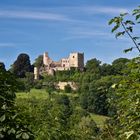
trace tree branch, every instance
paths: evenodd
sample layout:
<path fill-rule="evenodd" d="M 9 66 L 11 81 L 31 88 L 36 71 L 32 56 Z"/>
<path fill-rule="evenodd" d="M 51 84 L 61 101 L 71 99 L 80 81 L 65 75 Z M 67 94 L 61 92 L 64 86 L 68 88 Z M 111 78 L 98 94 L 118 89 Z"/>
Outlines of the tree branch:
<path fill-rule="evenodd" d="M 140 49 L 136 42 L 133 38 L 129 32 L 126 28 L 123 22 L 121 20 L 121 24 L 125 31 L 131 39 L 135 45 L 137 49 L 139 52 L 140 54 Z"/>

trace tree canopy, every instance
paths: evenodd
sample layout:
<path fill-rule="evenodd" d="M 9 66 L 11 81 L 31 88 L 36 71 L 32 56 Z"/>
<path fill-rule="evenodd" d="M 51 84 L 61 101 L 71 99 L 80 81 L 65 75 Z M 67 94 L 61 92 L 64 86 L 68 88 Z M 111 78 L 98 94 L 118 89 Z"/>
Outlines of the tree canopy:
<path fill-rule="evenodd" d="M 19 56 L 18 56 L 16 61 L 14 62 L 12 66 L 12 70 L 11 71 L 17 76 L 21 78 L 25 77 L 25 73 L 28 72 L 30 72 L 32 69 L 30 61 L 29 55 L 22 53 L 23 54 L 19 54 Z"/>

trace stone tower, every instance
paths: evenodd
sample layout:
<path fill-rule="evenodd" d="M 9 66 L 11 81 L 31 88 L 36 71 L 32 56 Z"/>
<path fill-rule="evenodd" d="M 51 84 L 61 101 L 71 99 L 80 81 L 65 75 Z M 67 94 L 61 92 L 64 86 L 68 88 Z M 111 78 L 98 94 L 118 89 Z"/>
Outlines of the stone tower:
<path fill-rule="evenodd" d="M 48 53 L 49 52 L 45 52 L 43 55 L 43 64 L 48 67 L 49 67 L 49 66 L 52 62 L 53 61 L 49 58 Z"/>
<path fill-rule="evenodd" d="M 69 63 L 70 67 L 79 68 L 77 69 L 83 70 L 84 68 L 84 53 L 70 53 L 69 59 Z"/>
<path fill-rule="evenodd" d="M 48 56 L 48 52 L 45 52 L 43 55 L 43 63 L 45 66 L 48 65 L 48 61 L 49 57 Z"/>
<path fill-rule="evenodd" d="M 35 67 L 34 68 L 34 79 L 37 80 L 39 79 L 39 68 Z"/>

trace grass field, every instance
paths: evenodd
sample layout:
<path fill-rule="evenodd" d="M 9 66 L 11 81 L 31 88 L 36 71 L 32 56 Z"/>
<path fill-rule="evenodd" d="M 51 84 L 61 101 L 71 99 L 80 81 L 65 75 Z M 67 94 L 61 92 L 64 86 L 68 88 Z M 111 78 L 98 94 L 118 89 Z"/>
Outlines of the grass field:
<path fill-rule="evenodd" d="M 39 99 L 45 99 L 49 98 L 49 96 L 47 92 L 43 89 L 37 89 L 39 90 L 35 89 L 32 89 L 31 91 L 27 93 L 23 92 L 20 92 L 16 94 L 17 98 L 20 99 L 18 98 L 26 99 L 30 98 Z M 108 118 L 108 117 L 100 115 L 95 114 L 91 114 L 91 116 L 98 126 L 102 128 L 104 124 L 104 123 Z M 78 94 L 74 94 L 70 93 L 72 94 L 68 93 L 56 93 L 61 95 L 64 94 L 65 94 L 72 97 L 78 96 Z M 81 106 L 77 106 L 78 108 Z"/>
<path fill-rule="evenodd" d="M 26 93 L 24 92 L 19 92 L 16 94 L 17 98 L 33 98 L 40 99 L 44 99 L 48 98 L 48 93 L 43 89 L 38 89 L 40 90 L 34 89 L 30 90 L 32 91 Z"/>

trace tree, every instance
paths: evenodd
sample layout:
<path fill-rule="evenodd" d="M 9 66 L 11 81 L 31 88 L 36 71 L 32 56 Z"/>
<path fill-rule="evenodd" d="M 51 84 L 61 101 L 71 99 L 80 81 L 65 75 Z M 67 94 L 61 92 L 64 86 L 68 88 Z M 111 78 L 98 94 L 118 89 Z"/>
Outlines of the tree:
<path fill-rule="evenodd" d="M 81 94 L 80 99 L 81 106 L 85 109 L 86 109 L 90 112 L 103 115 L 108 115 L 108 107 L 109 105 L 107 99 L 108 101 L 108 94 L 110 94 L 109 92 L 110 88 L 113 83 L 113 80 L 111 80 L 115 77 L 111 76 L 104 76 L 106 77 L 102 77 L 102 78 L 97 80 L 93 80 L 89 85 L 89 90 L 85 93 Z"/>
<path fill-rule="evenodd" d="M 32 64 L 36 67 L 41 68 L 39 67 L 43 66 L 43 55 L 39 55 L 37 59 L 36 57 L 34 64 Z"/>
<path fill-rule="evenodd" d="M 5 67 L 4 63 L 2 62 L 0 62 L 0 69 L 6 70 Z"/>
<path fill-rule="evenodd" d="M 25 85 L 27 91 L 31 91 L 29 90 L 33 87 L 34 83 L 34 74 L 30 72 L 26 72 L 25 75 L 26 76 L 25 81 L 26 82 Z"/>
<path fill-rule="evenodd" d="M 104 76 L 110 75 L 114 75 L 114 70 L 112 66 L 112 65 L 104 63 L 104 64 L 101 65 L 101 75 Z"/>
<path fill-rule="evenodd" d="M 124 70 L 127 64 L 130 60 L 126 58 L 119 58 L 115 60 L 112 62 L 113 73 L 116 75 L 116 74 L 120 74 L 119 75 L 123 73 L 122 70 Z"/>
<path fill-rule="evenodd" d="M 72 108 L 71 103 L 68 96 L 66 95 L 62 95 L 58 97 L 57 102 L 61 107 L 61 117 L 60 115 L 61 120 L 61 124 L 64 128 L 65 130 L 68 125 L 70 116 L 72 115 Z"/>
<path fill-rule="evenodd" d="M 87 62 L 85 67 L 88 72 L 92 72 L 95 73 L 100 72 L 100 67 L 101 61 L 100 61 L 95 58 L 93 59 L 92 59 L 88 61 Z"/>
<path fill-rule="evenodd" d="M 30 91 L 32 87 L 33 89 L 34 85 L 34 84 L 36 84 L 34 81 L 34 74 L 30 72 L 26 72 L 25 75 L 27 77 L 23 78 L 19 78 L 17 79 L 19 84 L 18 85 L 17 87 L 19 91 L 31 92 Z"/>
<path fill-rule="evenodd" d="M 6 71 L 2 69 L 0 69 L 0 139 L 3 140 L 11 140 L 33 139 L 33 135 L 29 129 L 28 130 L 27 124 L 24 124 L 21 118 L 23 117 L 18 113 L 18 109 L 15 105 L 14 102 L 15 96 L 16 98 L 15 91 L 17 90 L 17 86 L 18 84 L 15 78 L 11 73 Z"/>
<path fill-rule="evenodd" d="M 28 55 L 23 53 L 21 54 L 17 57 L 17 59 L 12 66 L 11 72 L 12 71 L 17 77 L 22 78 L 26 77 L 25 76 L 25 73 L 28 72 L 30 72 L 32 68 L 31 64 L 30 63 L 30 59 Z"/>
<path fill-rule="evenodd" d="M 115 105 L 117 110 L 115 115 L 113 117 L 107 124 L 105 129 L 105 133 L 102 134 L 102 138 L 113 139 L 134 140 L 138 140 L 140 137 L 140 124 L 139 120 L 140 116 L 140 103 L 139 99 L 140 95 L 140 56 L 136 58 L 132 59 L 126 66 L 125 70 L 123 71 L 122 80 L 112 86 L 115 90 L 114 94 L 115 96 L 114 100 L 112 102 L 113 105 Z M 121 15 L 110 20 L 109 24 L 111 24 L 115 23 L 115 25 L 112 30 L 112 32 L 117 31 L 121 26 L 124 30 L 116 33 L 116 37 L 118 37 L 122 35 L 127 34 L 128 36 L 132 41 L 134 45 L 134 47 L 129 48 L 123 51 L 126 52 L 131 51 L 135 48 L 140 54 L 140 44 L 138 41 L 139 37 L 135 36 L 133 36 L 133 27 L 137 24 L 139 24 L 140 16 L 140 5 L 138 8 L 133 10 L 132 15 L 133 16 L 135 16 L 135 23 L 131 20 L 126 20 L 124 19 L 128 13 L 120 14 Z"/>
<path fill-rule="evenodd" d="M 86 116 L 82 117 L 78 124 L 75 124 L 74 126 L 74 130 L 73 134 L 74 132 L 74 138 L 72 139 L 80 140 L 78 139 L 83 140 L 96 140 L 98 139 L 97 136 L 99 132 L 99 129 L 93 119 L 89 116 L 85 117 Z"/>
<path fill-rule="evenodd" d="M 139 123 L 140 113 L 140 104 L 139 100 L 140 94 L 140 58 L 138 57 L 139 58 L 135 58 L 127 64 L 126 68 L 123 75 L 122 76 L 121 80 L 112 87 L 113 88 L 115 89 L 114 93 L 114 97 L 111 102 L 112 106 L 115 106 L 116 108 L 116 113 L 108 123 L 106 126 L 106 131 L 104 132 L 108 132 L 111 131 L 113 139 L 135 140 L 139 139 L 140 133 L 140 126 L 139 128 L 140 122 Z M 107 135 L 110 136 L 110 134 Z"/>

